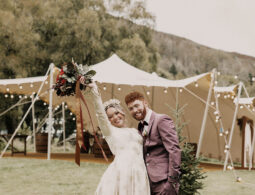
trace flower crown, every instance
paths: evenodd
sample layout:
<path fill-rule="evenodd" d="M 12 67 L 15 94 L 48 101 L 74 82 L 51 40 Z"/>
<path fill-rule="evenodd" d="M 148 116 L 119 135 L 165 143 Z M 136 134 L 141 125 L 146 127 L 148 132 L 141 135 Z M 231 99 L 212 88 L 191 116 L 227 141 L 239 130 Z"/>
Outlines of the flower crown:
<path fill-rule="evenodd" d="M 120 102 L 119 100 L 115 99 L 111 99 L 109 100 L 105 102 L 104 101 L 104 105 L 103 103 L 105 111 L 109 108 L 112 107 L 121 107 Z"/>

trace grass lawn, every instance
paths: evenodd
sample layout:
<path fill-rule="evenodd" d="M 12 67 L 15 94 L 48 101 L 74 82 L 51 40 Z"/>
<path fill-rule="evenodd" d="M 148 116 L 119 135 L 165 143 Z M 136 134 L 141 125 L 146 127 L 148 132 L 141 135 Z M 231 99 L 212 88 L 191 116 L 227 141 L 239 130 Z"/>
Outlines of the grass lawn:
<path fill-rule="evenodd" d="M 0 159 L 0 195 L 36 195 L 67 194 L 65 195 L 74 194 L 93 195 L 98 183 L 99 183 L 100 178 L 108 165 L 104 164 L 90 163 L 81 163 L 81 167 L 79 167 L 73 162 L 64 161 L 56 160 L 52 160 L 22 159 L 8 158 Z"/>
<path fill-rule="evenodd" d="M 65 195 L 74 194 L 93 195 L 101 176 L 107 167 L 107 164 L 87 163 L 81 163 L 81 167 L 79 167 L 73 162 L 54 160 L 20 159 L 15 158 L 4 158 L 0 160 L 0 194 L 9 195 L 15 194 L 34 195 L 38 195 L 67 194 Z M 224 173 L 221 171 L 211 171 L 206 173 L 207 177 L 204 181 L 205 188 L 199 192 L 203 195 L 215 195 L 219 194 L 228 195 L 248 195 L 255 194 L 255 171 L 242 171 L 237 170 L 237 174 L 242 178 L 242 182 L 236 182 L 232 172 L 228 171 Z"/>

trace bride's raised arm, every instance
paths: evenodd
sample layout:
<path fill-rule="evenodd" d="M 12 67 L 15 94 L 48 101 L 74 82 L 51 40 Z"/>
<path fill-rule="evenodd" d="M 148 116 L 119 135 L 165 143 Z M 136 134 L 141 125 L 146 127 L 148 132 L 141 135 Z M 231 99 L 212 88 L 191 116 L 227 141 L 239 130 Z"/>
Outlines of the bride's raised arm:
<path fill-rule="evenodd" d="M 93 101 L 96 114 L 98 121 L 99 126 L 104 136 L 108 136 L 111 135 L 111 134 L 113 127 L 108 119 L 108 118 L 104 109 L 104 107 L 102 101 L 101 96 L 98 90 L 97 86 L 95 82 L 94 82 L 90 84 L 89 83 L 88 87 L 92 96 Z"/>

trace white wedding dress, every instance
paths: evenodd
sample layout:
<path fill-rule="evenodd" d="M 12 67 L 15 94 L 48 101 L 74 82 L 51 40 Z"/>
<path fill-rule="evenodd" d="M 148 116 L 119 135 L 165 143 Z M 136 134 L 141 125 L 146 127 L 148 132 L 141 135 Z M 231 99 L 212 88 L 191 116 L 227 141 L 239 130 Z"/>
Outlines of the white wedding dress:
<path fill-rule="evenodd" d="M 98 185 L 96 190 L 95 195 L 150 195 L 150 189 L 148 177 L 143 157 L 143 148 L 142 144 L 143 140 L 137 129 L 133 128 L 119 128 L 112 126 L 104 110 L 101 98 L 99 94 L 96 89 L 92 88 L 90 93 L 93 99 L 94 104 L 98 120 L 99 126 L 109 146 L 111 151 L 115 156 L 113 161 L 104 173 Z"/>

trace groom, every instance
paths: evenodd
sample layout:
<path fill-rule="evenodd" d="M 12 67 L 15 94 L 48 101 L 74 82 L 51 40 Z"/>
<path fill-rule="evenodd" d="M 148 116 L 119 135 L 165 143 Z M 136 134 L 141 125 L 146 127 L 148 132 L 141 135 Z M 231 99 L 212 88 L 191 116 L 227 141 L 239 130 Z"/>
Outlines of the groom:
<path fill-rule="evenodd" d="M 180 150 L 178 138 L 173 121 L 166 115 L 156 113 L 150 109 L 142 94 L 138 92 L 132 92 L 125 97 L 125 101 L 130 112 L 134 119 L 140 121 L 138 127 L 139 132 L 143 137 L 143 148 L 144 158 L 150 182 L 151 192 L 152 195 L 173 195 L 178 194 L 179 186 L 180 167 L 181 161 L 181 150 Z"/>

